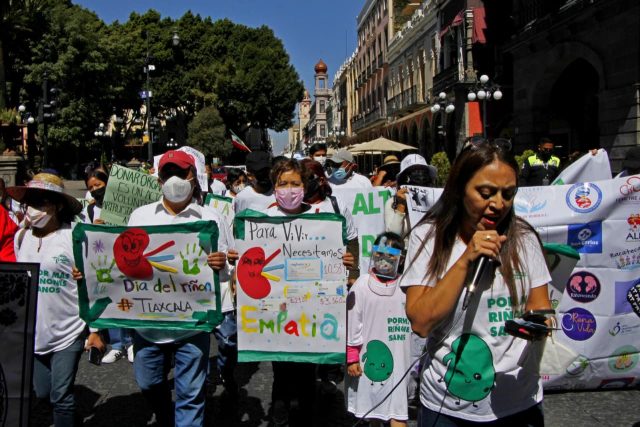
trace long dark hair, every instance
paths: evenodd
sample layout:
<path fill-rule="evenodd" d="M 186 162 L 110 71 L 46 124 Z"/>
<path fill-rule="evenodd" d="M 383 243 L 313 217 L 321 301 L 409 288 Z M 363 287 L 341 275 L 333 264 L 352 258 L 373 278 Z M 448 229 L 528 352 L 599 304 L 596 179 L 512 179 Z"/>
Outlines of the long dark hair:
<path fill-rule="evenodd" d="M 296 172 L 300 175 L 305 191 L 307 190 L 309 179 L 309 175 L 303 169 L 301 165 L 297 160 L 293 159 L 286 159 L 275 164 L 271 170 L 270 176 L 274 189 L 276 186 L 279 178 L 282 173 L 290 171 Z"/>
<path fill-rule="evenodd" d="M 518 174 L 518 165 L 511 152 L 493 144 L 486 143 L 476 147 L 472 146 L 465 148 L 455 160 L 441 196 L 416 227 L 422 224 L 431 224 L 432 226 L 419 247 L 418 253 L 422 251 L 429 240 L 434 239 L 434 249 L 424 277 L 434 280 L 445 273 L 456 238 L 460 231 L 463 223 L 465 190 L 467 184 L 479 170 L 497 160 L 512 168 L 517 180 Z M 520 293 L 516 285 L 516 272 L 521 272 L 523 265 L 519 253 L 524 252 L 525 234 L 533 233 L 541 245 L 540 238 L 530 224 L 516 215 L 513 206 L 498 226 L 497 233 L 506 235 L 507 239 L 503 244 L 500 255 L 501 273 L 509 290 L 512 306 L 517 308 L 521 302 L 518 297 L 524 296 L 524 283 L 520 279 Z"/>

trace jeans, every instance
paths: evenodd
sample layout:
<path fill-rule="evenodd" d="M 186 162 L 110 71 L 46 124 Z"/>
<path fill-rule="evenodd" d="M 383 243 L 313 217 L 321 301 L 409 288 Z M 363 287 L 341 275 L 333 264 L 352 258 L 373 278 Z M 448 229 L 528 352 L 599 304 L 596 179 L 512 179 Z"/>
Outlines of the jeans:
<path fill-rule="evenodd" d="M 542 404 L 541 402 L 525 410 L 500 419 L 488 422 L 478 422 L 468 421 L 463 419 L 445 415 L 421 406 L 420 413 L 418 419 L 418 427 L 467 427 L 476 426 L 499 427 L 509 427 L 513 426 L 524 427 L 544 427 L 544 418 Z"/>
<path fill-rule="evenodd" d="M 123 351 L 132 344 L 133 337 L 132 339 L 133 330 L 126 328 L 108 328 L 109 341 L 111 348 L 116 350 Z"/>
<path fill-rule="evenodd" d="M 236 311 L 224 312 L 224 320 L 218 327 L 213 330 L 214 337 L 216 338 L 218 345 L 218 355 L 216 359 L 216 366 L 221 377 L 225 379 L 232 377 L 234 369 L 237 364 L 237 332 Z"/>
<path fill-rule="evenodd" d="M 134 348 L 135 352 L 134 371 L 136 380 L 143 394 L 155 413 L 159 426 L 203 426 L 205 409 L 205 382 L 209 353 L 210 337 L 209 333 L 200 333 L 181 341 L 162 344 L 156 344 L 146 340 L 136 333 L 134 337 Z M 170 386 L 167 377 L 172 365 L 174 361 L 174 380 L 176 397 L 175 410 L 172 401 Z"/>
<path fill-rule="evenodd" d="M 80 338 L 63 350 L 43 355 L 35 355 L 34 360 L 33 382 L 37 398 L 48 398 L 53 407 L 53 418 L 55 427 L 66 427 L 73 426 L 75 422 L 75 400 L 73 391 L 79 360 L 84 348 L 84 339 Z"/>

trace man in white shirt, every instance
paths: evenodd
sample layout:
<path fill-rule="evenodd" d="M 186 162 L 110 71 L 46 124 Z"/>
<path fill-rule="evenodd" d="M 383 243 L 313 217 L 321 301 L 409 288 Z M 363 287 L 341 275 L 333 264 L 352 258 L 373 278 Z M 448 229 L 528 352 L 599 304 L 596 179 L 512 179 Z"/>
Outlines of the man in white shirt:
<path fill-rule="evenodd" d="M 144 395 L 155 412 L 159 426 L 203 426 L 205 407 L 205 380 L 207 373 L 209 354 L 210 334 L 205 332 L 157 329 L 137 329 L 134 338 L 134 348 L 135 352 L 134 369 L 136 380 Z M 207 259 L 208 264 L 212 269 L 220 271 L 221 279 L 227 268 L 226 252 L 234 243 L 227 224 L 215 210 L 203 208 L 193 201 L 198 199 L 200 188 L 197 180 L 195 161 L 191 155 L 180 151 L 167 151 L 160 160 L 158 170 L 163 196 L 159 202 L 149 204 L 134 210 L 129 219 L 129 226 L 173 224 L 205 220 L 213 220 L 218 224 L 219 236 L 217 251 L 210 254 Z M 176 399 L 174 412 L 170 388 L 167 379 L 172 360 L 175 364 L 174 378 Z"/>
<path fill-rule="evenodd" d="M 329 183 L 332 188 L 345 188 L 368 189 L 372 188 L 371 182 L 364 176 L 355 172 L 357 166 L 354 162 L 353 154 L 346 150 L 339 150 L 329 159 L 327 159 L 327 171 L 329 175 Z"/>
<path fill-rule="evenodd" d="M 275 202 L 275 197 L 273 191 L 273 186 L 270 179 L 271 159 L 269 153 L 262 151 L 255 151 L 248 154 L 245 161 L 247 176 L 251 185 L 242 190 L 234 199 L 233 203 L 234 211 L 236 214 L 246 209 L 252 209 L 263 213 L 267 208 Z"/>

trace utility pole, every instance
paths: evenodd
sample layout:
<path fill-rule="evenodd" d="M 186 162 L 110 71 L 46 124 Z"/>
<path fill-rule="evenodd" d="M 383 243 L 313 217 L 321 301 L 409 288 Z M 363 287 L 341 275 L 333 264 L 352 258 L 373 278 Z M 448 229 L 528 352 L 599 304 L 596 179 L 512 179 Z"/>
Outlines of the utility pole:
<path fill-rule="evenodd" d="M 45 71 L 43 76 L 42 87 L 42 97 L 39 108 L 39 121 L 43 126 L 43 134 L 42 138 L 43 148 L 43 155 L 42 164 L 45 169 L 48 165 L 48 121 L 44 116 L 49 113 L 44 111 L 51 106 L 48 103 L 48 73 L 49 72 Z"/>

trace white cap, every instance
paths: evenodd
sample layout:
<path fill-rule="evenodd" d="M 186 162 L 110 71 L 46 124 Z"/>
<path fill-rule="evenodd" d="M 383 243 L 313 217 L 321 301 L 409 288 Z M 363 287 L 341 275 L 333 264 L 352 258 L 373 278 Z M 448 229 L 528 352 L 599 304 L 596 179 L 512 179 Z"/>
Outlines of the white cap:
<path fill-rule="evenodd" d="M 428 164 L 424 157 L 418 154 L 408 154 L 401 162 L 400 167 L 400 171 L 397 176 L 398 180 L 401 175 L 411 169 L 420 168 L 424 168 L 428 169 L 432 180 L 436 181 L 435 180 L 437 176 L 437 171 L 435 167 Z"/>

